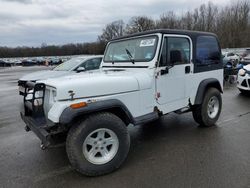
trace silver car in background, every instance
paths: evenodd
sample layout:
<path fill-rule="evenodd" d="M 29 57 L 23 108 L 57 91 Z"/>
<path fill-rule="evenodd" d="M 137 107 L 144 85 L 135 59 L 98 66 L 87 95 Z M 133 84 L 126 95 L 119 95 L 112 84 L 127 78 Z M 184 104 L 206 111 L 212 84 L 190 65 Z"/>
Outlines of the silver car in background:
<path fill-rule="evenodd" d="M 95 70 L 99 69 L 100 67 L 103 56 L 101 55 L 97 55 L 99 56 L 94 56 L 76 57 L 69 60 L 57 66 L 51 70 L 47 70 L 39 71 L 32 73 L 26 75 L 20 78 L 18 82 L 19 90 L 19 94 L 22 95 L 24 94 L 24 86 L 28 80 L 29 81 L 35 82 L 38 80 L 44 80 L 50 78 L 54 78 L 68 75 L 86 71 Z"/>

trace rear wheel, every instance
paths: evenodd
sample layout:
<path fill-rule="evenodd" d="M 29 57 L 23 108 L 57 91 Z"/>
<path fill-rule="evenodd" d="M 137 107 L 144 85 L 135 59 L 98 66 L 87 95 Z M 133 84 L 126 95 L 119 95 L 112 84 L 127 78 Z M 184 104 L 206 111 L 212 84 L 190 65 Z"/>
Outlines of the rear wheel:
<path fill-rule="evenodd" d="M 205 96 L 204 96 L 202 104 L 194 106 L 193 110 L 193 114 L 194 120 L 202 126 L 208 127 L 211 126 L 215 125 L 215 124 L 219 117 L 221 112 L 222 105 L 222 101 L 220 92 L 215 88 L 209 88 L 206 92 Z"/>
<path fill-rule="evenodd" d="M 66 148 L 69 160 L 74 168 L 81 173 L 88 176 L 96 176 L 105 174 L 111 172 L 120 167 L 123 162 L 127 156 L 129 150 L 130 144 L 130 137 L 126 126 L 123 121 L 112 113 L 103 112 L 91 115 L 77 125 L 73 126 L 69 131 L 66 143 Z"/>

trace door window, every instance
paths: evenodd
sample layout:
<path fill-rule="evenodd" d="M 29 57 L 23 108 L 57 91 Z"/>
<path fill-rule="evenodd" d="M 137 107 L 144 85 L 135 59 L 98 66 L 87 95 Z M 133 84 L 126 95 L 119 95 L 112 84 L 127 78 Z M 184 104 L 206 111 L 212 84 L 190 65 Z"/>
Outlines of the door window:
<path fill-rule="evenodd" d="M 177 64 L 185 64 L 190 62 L 190 43 L 188 39 L 183 37 L 166 37 L 164 40 L 163 46 L 162 49 L 162 53 L 160 61 L 160 66 L 163 66 Z"/>

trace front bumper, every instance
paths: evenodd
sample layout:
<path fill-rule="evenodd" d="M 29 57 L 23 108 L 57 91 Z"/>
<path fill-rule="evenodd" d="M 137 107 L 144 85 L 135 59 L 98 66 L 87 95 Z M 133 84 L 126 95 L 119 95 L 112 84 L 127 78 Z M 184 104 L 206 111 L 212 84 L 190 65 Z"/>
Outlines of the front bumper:
<path fill-rule="evenodd" d="M 51 145 L 51 134 L 47 131 L 48 127 L 44 118 L 40 118 L 36 119 L 32 117 L 26 116 L 25 115 L 23 112 L 20 112 L 21 117 L 24 122 L 25 122 L 26 126 L 27 127 L 25 128 L 28 132 L 30 130 L 35 133 L 37 137 L 41 140 L 43 146 L 44 145 L 45 147 L 49 147 L 47 146 Z"/>
<path fill-rule="evenodd" d="M 248 74 L 244 75 L 246 76 L 242 76 L 238 75 L 237 82 L 237 86 L 239 89 L 246 90 L 250 91 L 250 75 Z"/>
<path fill-rule="evenodd" d="M 36 118 L 30 116 L 26 116 L 24 112 L 20 112 L 21 117 L 23 121 L 24 121 L 26 125 L 25 129 L 28 133 L 28 131 L 32 131 L 41 141 L 41 145 L 45 150 L 45 148 L 57 146 L 62 144 L 65 142 L 67 130 L 68 130 L 66 126 L 64 125 L 62 125 L 56 124 L 50 121 L 45 119 L 44 117 Z"/>

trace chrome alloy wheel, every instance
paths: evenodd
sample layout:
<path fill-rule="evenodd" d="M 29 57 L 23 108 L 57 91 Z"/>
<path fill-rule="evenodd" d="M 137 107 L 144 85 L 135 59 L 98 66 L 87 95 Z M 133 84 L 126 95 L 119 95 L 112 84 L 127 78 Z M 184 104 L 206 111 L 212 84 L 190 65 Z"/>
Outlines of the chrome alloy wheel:
<path fill-rule="evenodd" d="M 219 111 L 219 104 L 220 106 L 218 98 L 215 96 L 214 96 L 210 98 L 208 104 L 207 108 L 207 112 L 209 117 L 210 118 L 212 119 L 216 117 Z"/>
<path fill-rule="evenodd" d="M 90 163 L 100 165 L 107 163 L 113 159 L 117 152 L 119 147 L 119 141 L 117 136 L 112 130 L 105 128 L 100 128 L 90 133 L 86 138 L 83 144 L 83 146 L 82 150 L 85 157 Z"/>

